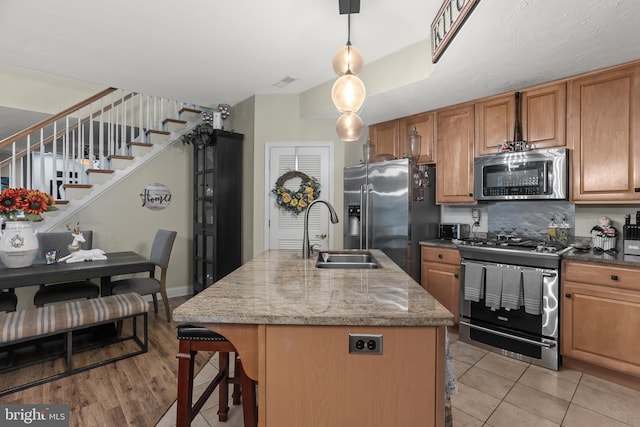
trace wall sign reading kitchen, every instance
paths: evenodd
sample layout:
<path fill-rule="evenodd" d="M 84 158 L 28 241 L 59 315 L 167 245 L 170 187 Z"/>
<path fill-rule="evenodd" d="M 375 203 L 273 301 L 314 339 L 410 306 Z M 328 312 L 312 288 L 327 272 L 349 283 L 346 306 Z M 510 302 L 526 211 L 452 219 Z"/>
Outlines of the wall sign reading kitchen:
<path fill-rule="evenodd" d="M 164 209 L 170 204 L 171 198 L 171 191 L 164 184 L 154 183 L 146 186 L 140 195 L 142 202 L 142 206 L 154 211 Z"/>
<path fill-rule="evenodd" d="M 478 0 L 445 0 L 438 12 L 431 26 L 432 63 L 435 63 L 446 48 L 475 5 L 480 1 Z"/>

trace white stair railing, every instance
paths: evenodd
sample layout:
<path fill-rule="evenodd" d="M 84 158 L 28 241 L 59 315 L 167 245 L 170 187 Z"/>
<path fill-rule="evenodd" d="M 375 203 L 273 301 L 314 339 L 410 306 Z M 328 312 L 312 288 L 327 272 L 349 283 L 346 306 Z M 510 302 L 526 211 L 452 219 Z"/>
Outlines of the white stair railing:
<path fill-rule="evenodd" d="M 129 142 L 150 142 L 148 130 L 163 130 L 165 119 L 180 119 L 182 108 L 202 109 L 194 105 L 164 98 L 109 88 L 87 99 L 0 142 L 0 175 L 2 179 L 2 187 L 22 187 L 40 190 L 52 195 L 57 201 L 65 203 L 62 189 L 65 184 L 84 184 L 88 182 L 87 173 L 88 169 L 109 169 L 112 156 L 131 156 Z"/>

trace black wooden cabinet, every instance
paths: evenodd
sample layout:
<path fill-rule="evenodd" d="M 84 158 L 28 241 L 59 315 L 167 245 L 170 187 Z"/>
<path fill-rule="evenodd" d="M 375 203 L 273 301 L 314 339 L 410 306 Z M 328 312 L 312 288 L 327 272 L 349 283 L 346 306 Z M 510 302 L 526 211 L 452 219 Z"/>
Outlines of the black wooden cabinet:
<path fill-rule="evenodd" d="M 194 293 L 198 293 L 240 266 L 242 255 L 241 251 L 242 185 L 242 151 L 243 135 L 222 130 L 214 130 L 207 144 L 194 145 L 194 185 L 193 210 L 194 214 L 193 233 L 194 276 L 193 285 Z"/>

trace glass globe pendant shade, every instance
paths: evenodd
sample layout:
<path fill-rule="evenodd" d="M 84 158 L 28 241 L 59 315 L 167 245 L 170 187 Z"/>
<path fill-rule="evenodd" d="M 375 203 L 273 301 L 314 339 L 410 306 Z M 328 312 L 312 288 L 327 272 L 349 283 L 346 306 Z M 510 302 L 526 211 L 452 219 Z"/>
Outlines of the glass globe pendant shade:
<path fill-rule="evenodd" d="M 363 57 L 361 51 L 357 48 L 348 43 L 339 49 L 336 53 L 333 59 L 333 68 L 337 76 L 340 77 L 346 74 L 349 69 L 353 75 L 359 75 L 363 67 Z"/>
<path fill-rule="evenodd" d="M 347 142 L 356 141 L 359 139 L 363 131 L 364 125 L 362 120 L 357 113 L 344 113 L 338 119 L 336 125 L 336 130 L 340 140 Z"/>
<path fill-rule="evenodd" d="M 359 111 L 363 104 L 366 96 L 366 91 L 363 82 L 355 75 L 348 73 L 337 79 L 332 88 L 332 99 L 334 104 L 339 111 L 343 113 L 353 113 Z"/>

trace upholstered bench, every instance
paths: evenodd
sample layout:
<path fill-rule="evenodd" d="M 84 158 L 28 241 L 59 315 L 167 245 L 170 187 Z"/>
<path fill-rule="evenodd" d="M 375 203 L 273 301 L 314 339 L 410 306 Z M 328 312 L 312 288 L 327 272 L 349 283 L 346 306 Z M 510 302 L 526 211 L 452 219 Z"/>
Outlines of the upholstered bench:
<path fill-rule="evenodd" d="M 15 345 L 58 335 L 64 338 L 64 354 L 55 356 L 65 358 L 66 366 L 64 372 L 59 373 L 0 391 L 0 396 L 50 381 L 112 362 L 140 354 L 148 351 L 148 335 L 147 302 L 137 293 L 124 294 L 59 303 L 7 313 L 0 313 L 0 352 L 11 352 Z M 106 345 L 132 339 L 137 345 L 137 349 L 113 357 L 76 368 L 73 365 L 73 333 L 104 324 L 117 322 L 120 330 L 122 320 L 132 318 L 132 332 L 124 336 L 119 335 L 100 344 Z M 3 368 L 0 372 L 12 371 L 39 362 L 35 360 L 27 364 L 19 364 Z M 137 319 L 143 317 L 143 326 L 142 337 L 139 337 Z"/>

